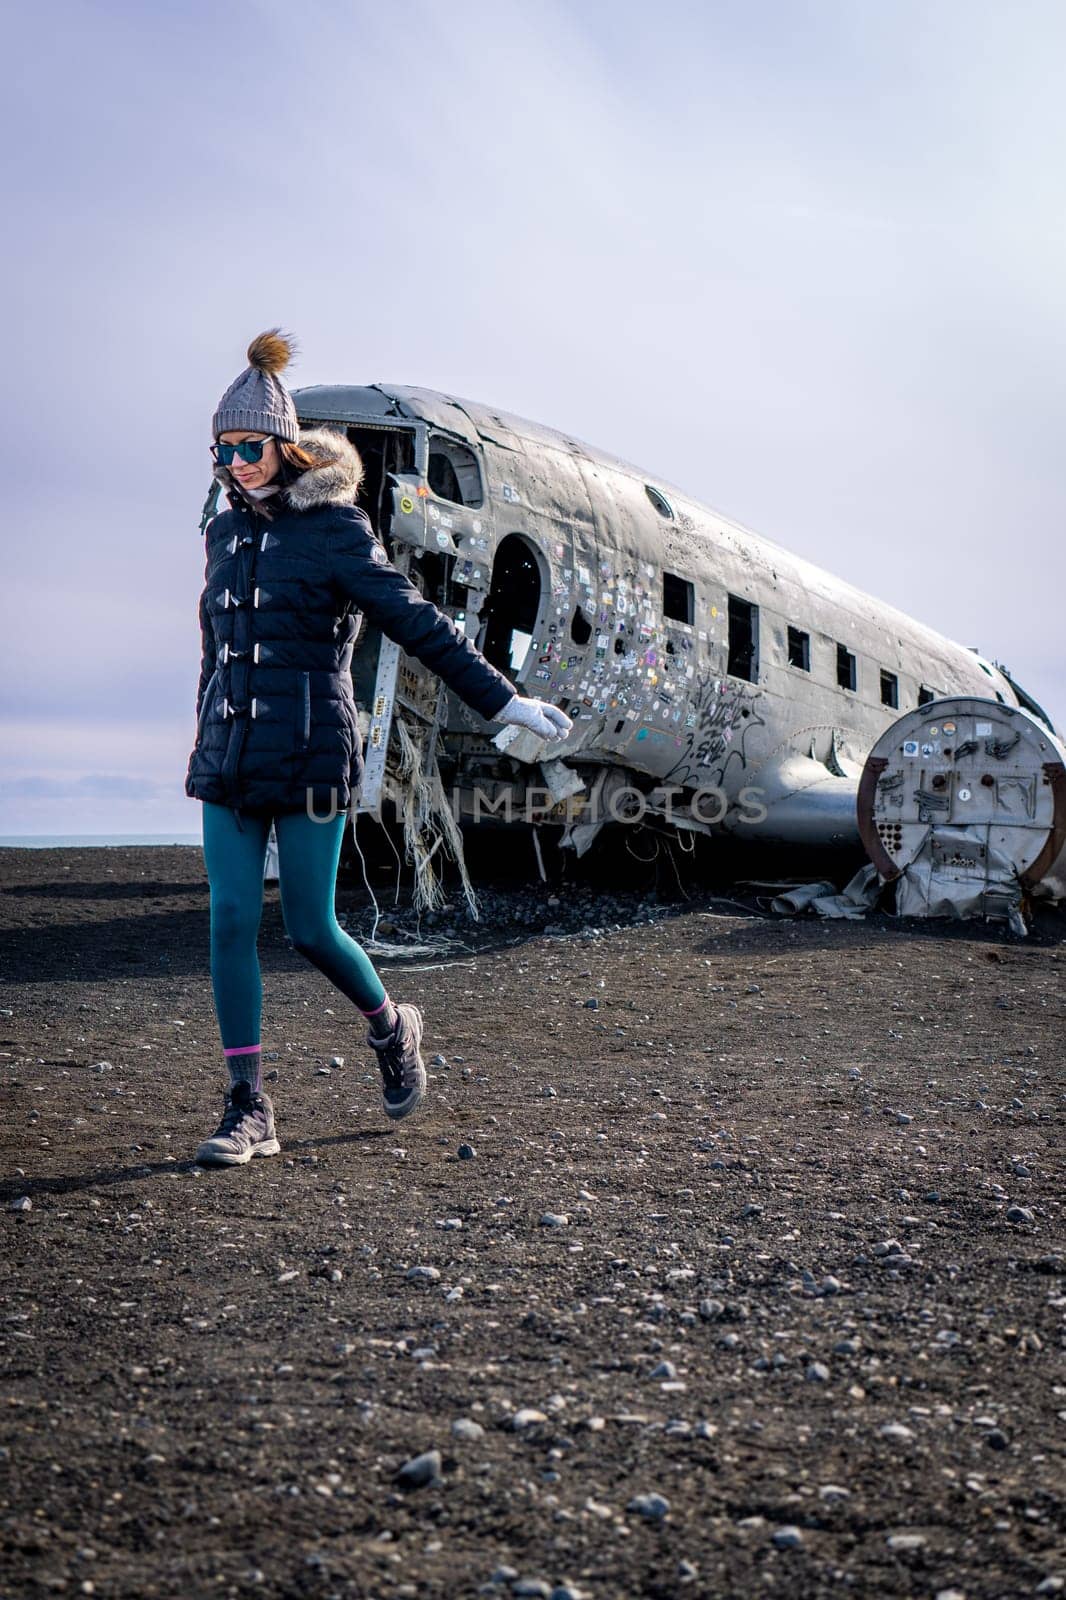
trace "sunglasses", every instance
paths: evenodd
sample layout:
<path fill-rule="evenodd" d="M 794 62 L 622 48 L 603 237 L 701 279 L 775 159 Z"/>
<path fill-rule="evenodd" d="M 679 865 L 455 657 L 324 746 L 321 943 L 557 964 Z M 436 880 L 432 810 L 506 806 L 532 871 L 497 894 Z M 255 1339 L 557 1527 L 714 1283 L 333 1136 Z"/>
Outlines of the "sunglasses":
<path fill-rule="evenodd" d="M 247 439 L 235 444 L 218 442 L 210 446 L 215 461 L 224 466 L 231 465 L 235 455 L 247 464 L 253 464 L 261 461 L 265 445 L 269 442 L 269 437 L 261 439 Z"/>

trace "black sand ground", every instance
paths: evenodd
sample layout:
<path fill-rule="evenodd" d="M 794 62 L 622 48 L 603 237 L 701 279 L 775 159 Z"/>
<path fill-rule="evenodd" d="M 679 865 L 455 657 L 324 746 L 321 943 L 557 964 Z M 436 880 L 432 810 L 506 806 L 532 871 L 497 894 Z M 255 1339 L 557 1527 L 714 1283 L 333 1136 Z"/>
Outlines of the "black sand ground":
<path fill-rule="evenodd" d="M 350 1005 L 285 944 L 275 884 L 267 887 L 263 927 L 264 1033 L 283 1154 L 238 1170 L 201 1174 L 188 1159 L 219 1109 L 220 1056 L 207 969 L 207 889 L 197 849 L 0 851 L 5 1275 L 0 1595 L 521 1596 L 1028 1596 L 1064 1588 L 1064 1546 L 1063 921 L 1048 915 L 1026 942 L 977 926 L 781 923 L 708 899 L 617 931 L 601 901 L 584 936 L 484 932 L 474 952 L 386 965 L 391 992 L 423 1006 L 434 1065 L 427 1107 L 407 1123 L 389 1124 Z M 438 1481 L 404 1490 L 394 1476 L 410 1456 L 439 1450 Z M 527 926 L 555 925 L 539 891 L 519 901 Z M 364 928 L 363 895 L 342 887 L 337 906 Z"/>

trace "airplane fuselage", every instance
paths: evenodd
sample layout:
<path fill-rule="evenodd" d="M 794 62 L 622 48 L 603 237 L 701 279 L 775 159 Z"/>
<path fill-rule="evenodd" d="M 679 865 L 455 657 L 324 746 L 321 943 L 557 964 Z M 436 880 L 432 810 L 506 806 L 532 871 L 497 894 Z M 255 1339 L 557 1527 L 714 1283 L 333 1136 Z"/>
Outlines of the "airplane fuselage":
<path fill-rule="evenodd" d="M 575 722 L 566 744 L 550 753 L 578 771 L 611 766 L 646 784 L 724 791 L 730 807 L 722 826 L 735 825 L 740 792 L 762 787 L 777 800 L 781 839 L 854 838 L 847 821 L 862 760 L 883 731 L 907 709 L 946 695 L 967 694 L 1032 705 L 994 663 L 692 499 L 681 490 L 565 435 L 482 406 L 417 388 L 305 388 L 293 394 L 302 422 L 344 425 L 369 466 L 364 502 L 397 561 L 409 551 L 410 574 L 523 692 L 559 704 Z M 419 663 L 403 662 L 400 698 L 437 722 L 462 784 L 500 783 L 500 758 L 482 722 L 451 694 L 442 708 Z M 368 697 L 374 640 L 367 634 L 352 675 Z M 789 807 L 797 789 L 809 791 L 810 805 Z"/>

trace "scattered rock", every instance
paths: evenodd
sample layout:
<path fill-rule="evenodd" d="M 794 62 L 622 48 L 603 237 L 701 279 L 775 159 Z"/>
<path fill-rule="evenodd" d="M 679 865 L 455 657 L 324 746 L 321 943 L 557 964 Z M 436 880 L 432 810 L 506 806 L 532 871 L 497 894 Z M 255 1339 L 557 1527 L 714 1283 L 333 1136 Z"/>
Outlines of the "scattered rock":
<path fill-rule="evenodd" d="M 668 1515 L 670 1504 L 667 1498 L 657 1493 L 649 1493 L 633 1497 L 627 1504 L 627 1510 L 635 1512 L 649 1520 L 656 1521 L 661 1521 Z"/>
<path fill-rule="evenodd" d="M 526 1428 L 548 1422 L 548 1417 L 544 1412 L 534 1408 L 528 1407 L 518 1409 L 510 1419 L 510 1426 L 516 1431 L 520 1431 Z"/>
<path fill-rule="evenodd" d="M 395 1475 L 395 1480 L 400 1488 L 409 1490 L 419 1488 L 440 1481 L 441 1473 L 441 1456 L 439 1450 L 433 1449 L 409 1459 L 402 1465 Z"/>

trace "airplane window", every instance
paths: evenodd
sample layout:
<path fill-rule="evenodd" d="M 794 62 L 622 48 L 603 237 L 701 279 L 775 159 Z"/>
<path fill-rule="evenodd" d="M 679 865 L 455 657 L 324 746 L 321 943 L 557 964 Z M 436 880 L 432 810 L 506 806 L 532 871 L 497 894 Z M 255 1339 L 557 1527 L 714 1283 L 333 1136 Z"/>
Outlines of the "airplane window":
<path fill-rule="evenodd" d="M 656 489 L 646 483 L 645 487 L 646 493 L 651 503 L 660 515 L 668 519 L 673 519 L 674 515 L 673 510 L 668 500 Z"/>
<path fill-rule="evenodd" d="M 427 471 L 428 485 L 435 495 L 455 503 L 472 507 L 483 505 L 483 491 L 477 458 L 469 447 L 457 441 L 434 435 L 430 441 Z"/>
<path fill-rule="evenodd" d="M 837 682 L 839 687 L 854 692 L 857 688 L 857 668 L 855 655 L 846 649 L 845 645 L 837 644 Z"/>
<path fill-rule="evenodd" d="M 579 604 L 575 609 L 571 624 L 570 632 L 572 641 L 579 645 L 587 644 L 592 632 L 592 627 Z"/>
<path fill-rule="evenodd" d="M 729 649 L 727 671 L 730 676 L 753 682 L 757 682 L 758 660 L 758 634 L 757 630 L 758 610 L 755 605 L 733 595 L 728 595 Z"/>
<path fill-rule="evenodd" d="M 694 584 L 671 573 L 663 572 L 663 609 L 664 617 L 690 624 L 694 621 Z"/>
<path fill-rule="evenodd" d="M 920 685 L 918 695 L 918 705 L 920 706 L 931 703 L 935 700 L 936 696 L 934 691 L 923 685 Z"/>
<path fill-rule="evenodd" d="M 810 671 L 810 634 L 788 626 L 788 661 L 790 665 L 805 671 Z"/>
<path fill-rule="evenodd" d="M 898 680 L 895 674 L 882 669 L 880 674 L 881 704 L 894 708 L 898 708 Z"/>

